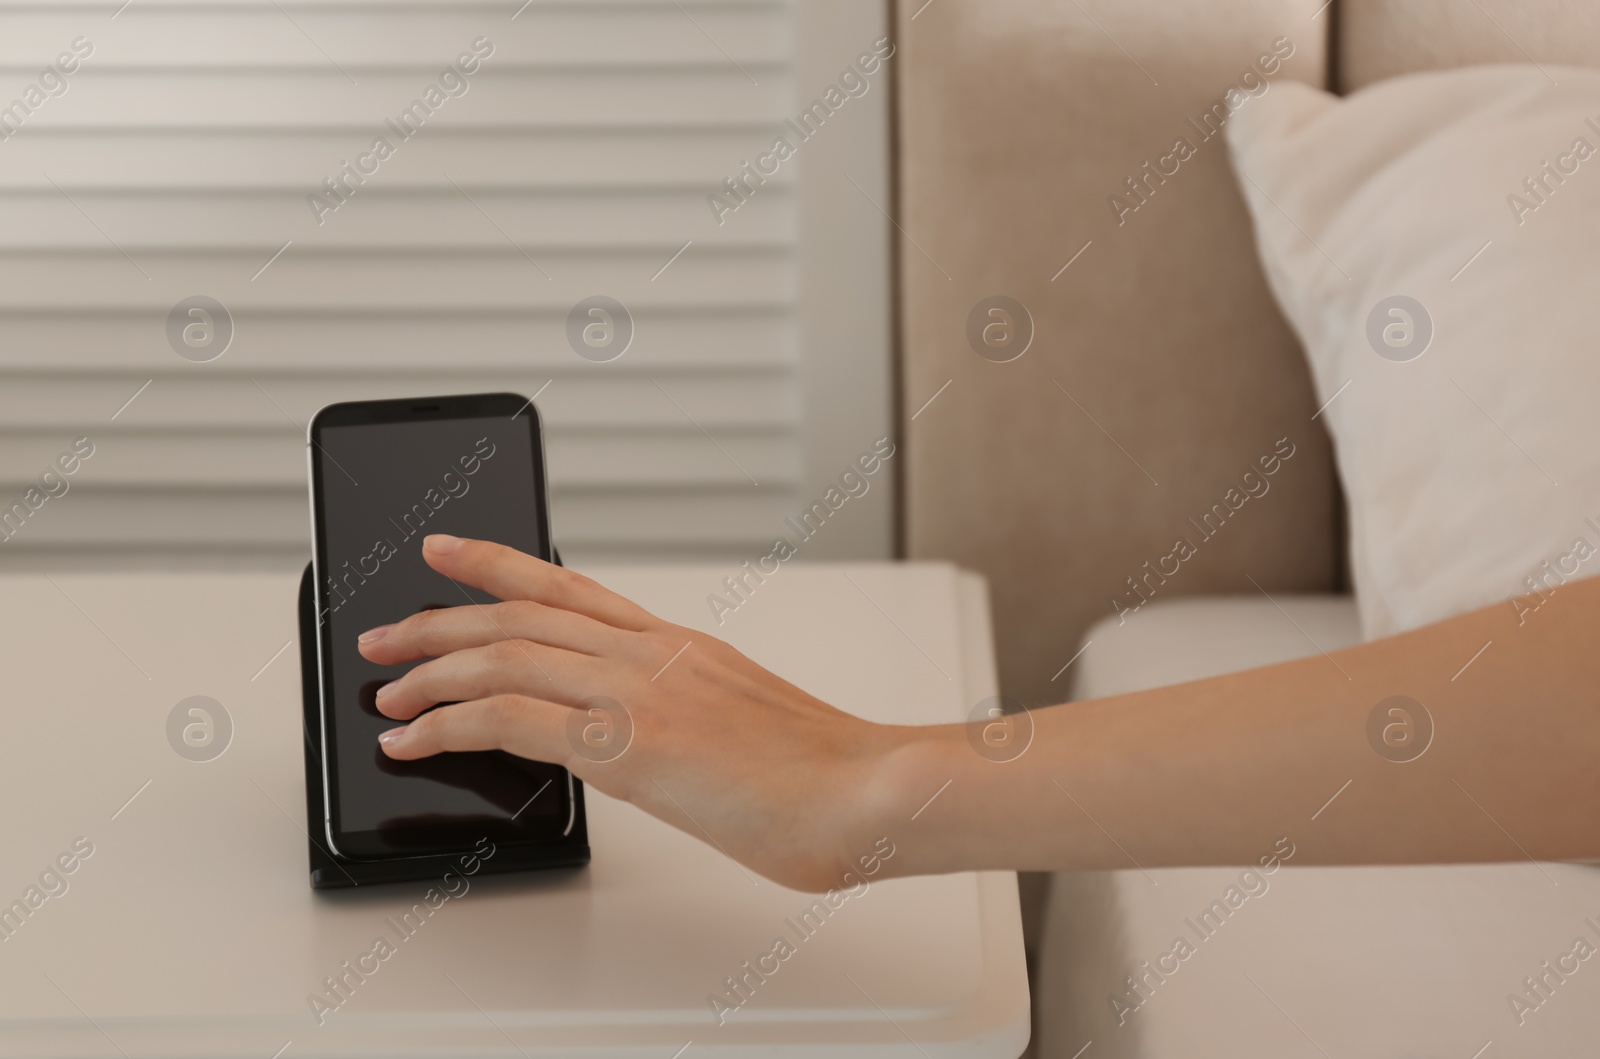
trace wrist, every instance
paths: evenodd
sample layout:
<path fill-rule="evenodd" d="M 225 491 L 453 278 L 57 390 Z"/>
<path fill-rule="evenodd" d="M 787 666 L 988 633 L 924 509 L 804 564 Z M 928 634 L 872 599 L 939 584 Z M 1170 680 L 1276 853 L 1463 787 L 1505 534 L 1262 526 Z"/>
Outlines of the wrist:
<path fill-rule="evenodd" d="M 969 745 L 966 725 L 889 727 L 882 745 L 867 761 L 868 771 L 862 782 L 858 816 L 852 841 L 855 845 L 893 849 L 891 854 L 881 857 L 883 878 L 940 873 L 973 869 L 971 836 L 961 833 L 966 811 L 952 811 L 958 799 L 971 799 L 979 793 L 970 773 L 974 764 L 987 764 Z"/>

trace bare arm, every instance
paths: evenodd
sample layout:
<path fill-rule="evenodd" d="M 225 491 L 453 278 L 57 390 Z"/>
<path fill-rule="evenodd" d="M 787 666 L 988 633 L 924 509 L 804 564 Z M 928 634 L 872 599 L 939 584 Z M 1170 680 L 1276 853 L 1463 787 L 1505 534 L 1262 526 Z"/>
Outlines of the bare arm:
<path fill-rule="evenodd" d="M 888 786 L 905 788 L 905 802 L 953 777 L 951 788 L 919 816 L 897 870 L 1114 868 L 1255 863 L 1285 835 L 1297 846 L 1296 865 L 1600 858 L 1600 579 L 1562 588 L 1521 625 L 1510 604 L 1495 605 L 1398 636 L 1285 664 L 1037 712 L 1034 742 L 1020 758 L 1003 764 L 982 759 L 958 738 L 932 731 L 892 755 Z M 1396 694 L 1419 701 L 1433 719 L 1433 736 L 1422 755 L 1406 761 L 1422 744 L 1379 751 L 1382 727 L 1405 723 L 1384 709 L 1378 733 L 1369 733 L 1369 714 Z"/>
<path fill-rule="evenodd" d="M 893 875 L 988 869 L 1040 870 L 1257 863 L 1285 836 L 1296 845 L 1296 865 L 1600 858 L 1600 580 L 1565 586 L 1522 625 L 1506 604 L 1345 651 L 1203 681 L 1037 711 L 1032 745 L 1014 761 L 996 762 L 974 751 L 965 725 L 890 728 L 846 715 L 771 674 L 716 638 L 664 622 L 588 579 L 494 544 L 434 537 L 423 552 L 432 567 L 509 602 L 425 612 L 363 638 L 362 652 L 381 664 L 432 658 L 391 685 L 378 708 L 406 724 L 383 744 L 394 758 L 492 747 L 568 766 L 579 778 L 706 840 L 776 881 L 813 890 L 839 885 L 844 873 L 888 840 L 896 852 L 880 866 Z M 1407 695 L 1426 706 L 1436 729 L 1426 753 L 1405 763 L 1386 759 L 1368 739 L 1369 713 L 1392 695 Z M 587 752 L 571 719 L 599 702 L 623 705 L 633 736 L 626 753 L 608 760 Z"/>

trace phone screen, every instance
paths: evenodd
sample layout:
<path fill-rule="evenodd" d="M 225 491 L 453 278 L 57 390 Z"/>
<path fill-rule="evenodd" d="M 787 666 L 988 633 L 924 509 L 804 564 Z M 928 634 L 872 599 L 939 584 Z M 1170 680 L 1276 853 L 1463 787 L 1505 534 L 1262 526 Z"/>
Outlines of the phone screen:
<path fill-rule="evenodd" d="M 513 843 L 557 840 L 573 823 L 571 780 L 566 770 L 499 751 L 451 752 L 408 763 L 389 759 L 379 748 L 378 734 L 399 724 L 376 711 L 375 691 L 412 667 L 369 663 L 356 649 L 359 634 L 426 609 L 496 603 L 493 596 L 440 575 L 422 561 L 421 542 L 436 532 L 495 541 L 541 558 L 550 559 L 542 450 L 536 410 L 514 394 L 332 405 L 313 421 L 310 446 L 323 716 L 323 750 L 328 840 L 341 855 L 359 858 L 419 856 L 469 849 L 482 837 Z"/>

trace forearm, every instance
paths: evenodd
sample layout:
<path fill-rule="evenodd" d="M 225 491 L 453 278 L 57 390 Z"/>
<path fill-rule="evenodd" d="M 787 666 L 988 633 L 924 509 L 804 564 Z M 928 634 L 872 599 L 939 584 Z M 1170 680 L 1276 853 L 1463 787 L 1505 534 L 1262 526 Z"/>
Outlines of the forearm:
<path fill-rule="evenodd" d="M 1035 711 L 1033 740 L 1021 757 L 1000 763 L 975 752 L 962 725 L 910 732 L 905 746 L 891 754 L 873 800 L 878 828 L 897 843 L 896 874 L 991 868 L 1053 870 L 1257 863 L 1285 836 L 1294 844 L 1296 865 L 1600 858 L 1600 580 L 1564 587 L 1521 625 L 1511 606 L 1497 605 L 1403 635 L 1333 653 L 1203 681 Z M 1369 716 L 1378 703 L 1399 694 L 1425 705 L 1435 728 L 1426 752 L 1407 762 L 1384 757 L 1369 739 Z"/>

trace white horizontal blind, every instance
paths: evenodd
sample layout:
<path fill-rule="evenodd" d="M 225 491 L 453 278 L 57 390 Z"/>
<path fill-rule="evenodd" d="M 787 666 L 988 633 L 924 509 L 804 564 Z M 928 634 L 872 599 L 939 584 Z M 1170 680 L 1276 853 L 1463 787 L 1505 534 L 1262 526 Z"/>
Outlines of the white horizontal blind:
<path fill-rule="evenodd" d="M 796 164 L 771 177 L 729 223 L 718 226 L 706 200 L 795 113 L 795 11 L 773 0 L 483 3 L 113 3 L 0 4 L 0 102 L 37 103 L 0 118 L 0 508 L 10 504 L 79 435 L 96 445 L 66 494 L 48 501 L 0 546 L 0 564 L 304 556 L 307 542 L 303 425 L 328 401 L 497 390 L 535 394 L 546 423 L 558 543 L 569 558 L 750 556 L 831 470 L 808 466 L 801 283 Z M 568 310 L 592 294 L 616 298 L 631 311 L 636 331 L 629 351 L 607 364 L 582 359 L 567 342 Z M 226 353 L 201 364 L 177 355 L 167 337 L 167 314 L 177 302 L 198 294 L 222 303 L 235 329 Z M 335 211 L 324 184 L 381 138 L 393 149 Z M 432 85 L 447 91 L 409 140 L 389 125 Z M 476 41 L 487 55 L 473 74 L 447 81 L 441 73 Z M 58 79 L 44 71 L 75 44 L 93 51 Z M 860 417 L 861 444 L 886 431 L 877 417 Z M 848 40 L 841 54 L 864 51 L 872 42 Z"/>

